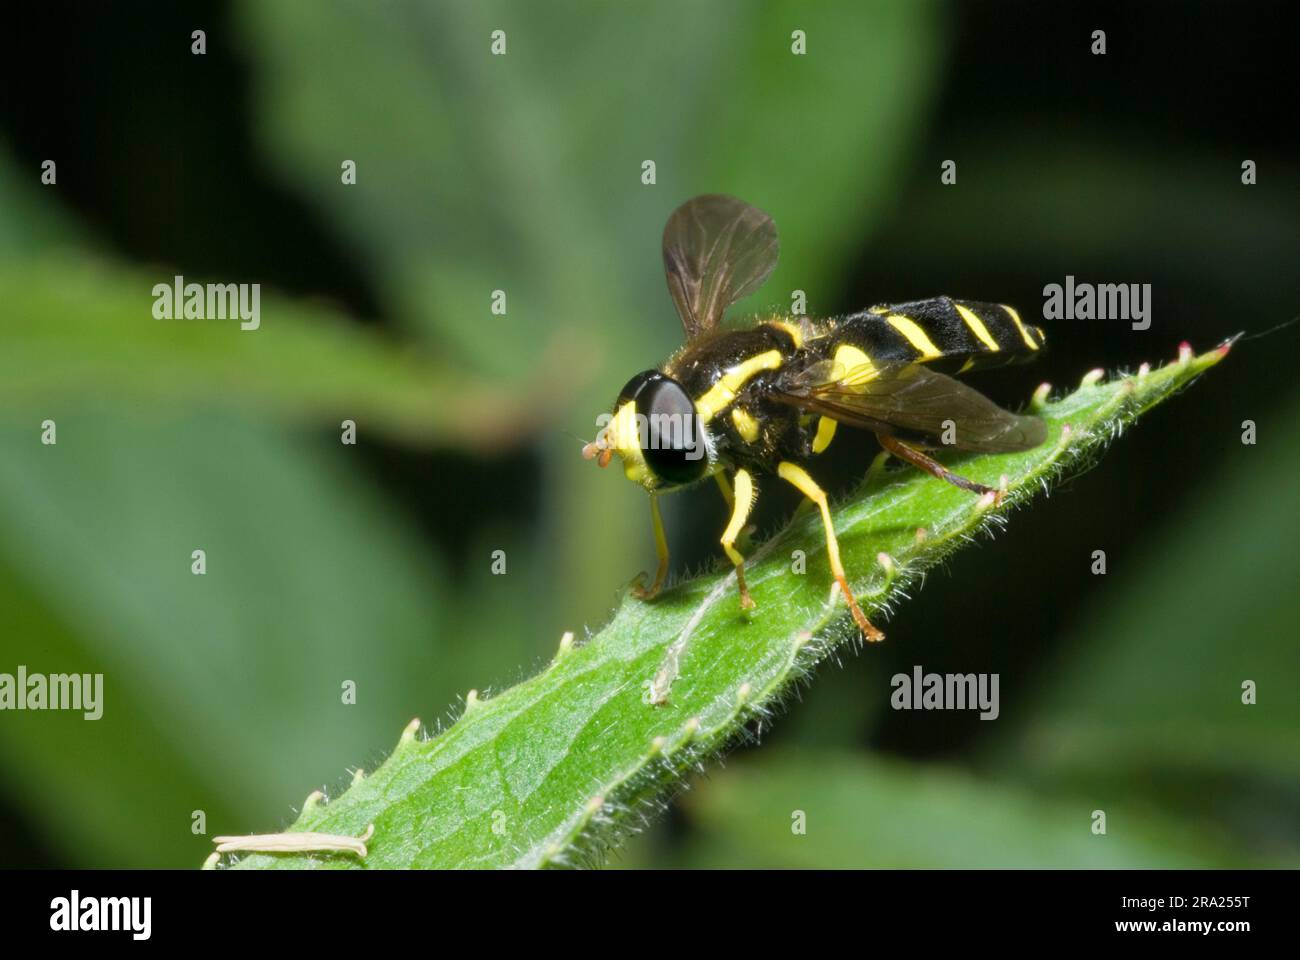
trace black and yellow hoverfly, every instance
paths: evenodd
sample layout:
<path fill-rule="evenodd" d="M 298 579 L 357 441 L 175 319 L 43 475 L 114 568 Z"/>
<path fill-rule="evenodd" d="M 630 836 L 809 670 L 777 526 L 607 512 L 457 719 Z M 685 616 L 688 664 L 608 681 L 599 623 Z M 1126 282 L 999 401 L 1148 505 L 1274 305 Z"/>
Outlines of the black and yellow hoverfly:
<path fill-rule="evenodd" d="M 1025 324 L 1012 307 L 940 298 L 874 308 L 834 320 L 814 321 L 798 316 L 759 318 L 744 326 L 722 326 L 726 307 L 758 289 L 776 267 L 779 247 L 775 224 L 765 212 L 726 195 L 703 195 L 687 201 L 670 215 L 662 238 L 667 284 L 686 333 L 686 344 L 661 367 L 636 374 L 621 391 L 609 419 L 583 453 L 605 467 L 617 453 L 628 477 L 649 491 L 659 564 L 651 588 L 637 587 L 637 595 L 647 599 L 659 592 L 668 571 L 668 549 L 656 496 L 715 476 L 732 511 L 720 543 L 735 566 L 743 609 L 755 606 L 744 580 L 744 558 L 735 546 L 755 500 L 753 473 L 772 473 L 794 485 L 821 510 L 831 569 L 860 629 L 870 641 L 884 638 L 855 602 L 843 569 L 826 495 L 803 467 L 832 443 L 838 424 L 872 430 L 888 452 L 921 469 L 974 493 L 996 496 L 998 492 L 953 473 L 921 451 L 926 448 L 1006 453 L 1035 447 L 1046 439 L 1045 423 L 1038 418 L 1012 414 L 949 375 L 1030 357 L 1045 344 L 1042 330 Z"/>

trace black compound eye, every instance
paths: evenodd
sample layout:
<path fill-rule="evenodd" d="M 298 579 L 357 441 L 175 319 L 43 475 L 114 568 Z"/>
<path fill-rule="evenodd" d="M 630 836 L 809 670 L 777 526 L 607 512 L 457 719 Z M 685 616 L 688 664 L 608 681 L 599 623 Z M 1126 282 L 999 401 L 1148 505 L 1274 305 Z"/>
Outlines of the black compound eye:
<path fill-rule="evenodd" d="M 691 482 L 702 477 L 708 466 L 701 425 L 694 403 L 683 387 L 676 381 L 660 373 L 640 384 L 636 397 L 636 413 L 644 418 L 642 430 L 642 452 L 648 466 L 661 480 L 678 484 Z"/>
<path fill-rule="evenodd" d="M 648 370 L 634 376 L 620 391 L 616 405 L 616 409 L 628 401 L 636 399 L 644 387 L 648 384 L 663 379 L 664 375 L 657 370 Z"/>

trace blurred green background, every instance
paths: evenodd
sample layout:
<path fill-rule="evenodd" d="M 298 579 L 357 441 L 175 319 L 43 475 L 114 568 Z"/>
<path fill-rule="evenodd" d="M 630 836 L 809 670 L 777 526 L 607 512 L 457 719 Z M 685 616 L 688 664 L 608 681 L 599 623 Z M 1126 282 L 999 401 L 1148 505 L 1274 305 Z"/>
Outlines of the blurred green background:
<path fill-rule="evenodd" d="M 104 719 L 54 713 L 0 713 L 0 866 L 198 866 L 216 834 L 276 830 L 312 789 L 339 790 L 352 768 L 379 763 L 411 716 L 445 722 L 468 690 L 496 691 L 536 671 L 566 631 L 599 626 L 631 576 L 654 562 L 644 494 L 577 455 L 620 385 L 673 350 L 681 336 L 662 279 L 658 237 L 669 210 L 696 192 L 730 192 L 771 211 L 782 233 L 781 267 L 749 306 L 783 308 L 796 288 L 821 315 L 942 293 L 1014 304 L 1038 317 L 1047 282 L 1150 282 L 1154 323 L 1047 321 L 1050 350 L 1040 364 L 977 382 L 1003 403 L 1020 404 L 1043 378 L 1065 388 L 1091 367 L 1135 367 L 1300 314 L 1300 167 L 1289 61 L 1298 22 L 1293 4 L 1235 4 L 406 2 L 249 2 L 178 4 L 49 3 L 22 13 L 0 42 L 0 671 L 104 672 Z M 1152 414 L 1094 470 L 1015 519 L 1002 537 L 957 556 L 889 620 L 889 642 L 825 668 L 764 737 L 697 781 L 612 861 L 619 866 L 1101 866 L 1294 865 L 1300 861 L 1300 660 L 1297 327 L 1242 346 L 1200 386 Z M 1001 718 L 889 710 L 889 676 L 912 669 L 1001 674 Z M 262 283 L 262 330 L 241 333 L 236 322 L 153 320 L 151 287 L 180 273 L 189 281 Z M 724 519 L 719 498 L 703 491 L 666 502 L 677 573 L 711 563 Z M 832 457 L 833 486 L 845 490 L 873 453 L 869 440 Z M 756 520 L 769 530 L 795 503 L 774 489 Z M 358 445 L 339 444 L 341 419 L 357 421 Z M 494 29 L 507 31 L 507 56 L 488 54 Z M 1090 835 L 1093 809 L 1107 810 L 1107 836 Z M 38 442 L 44 419 L 57 421 L 58 445 Z M 207 575 L 189 573 L 193 549 L 207 551 Z M 1258 705 L 1240 704 L 1242 681 L 1258 683 Z M 1107 55 L 1091 55 L 1092 30 L 1107 31 Z M 807 55 L 791 55 L 791 31 L 806 31 Z M 494 289 L 507 291 L 507 315 L 489 312 Z M 1095 549 L 1107 551 L 1108 575 L 1090 574 Z M 957 184 L 940 184 L 942 161 L 957 161 Z M 39 183 L 44 160 L 57 161 L 57 184 Z M 496 549 L 507 551 L 507 576 L 490 574 Z M 340 703 L 342 681 L 357 682 L 357 704 Z M 357 184 L 340 183 L 342 161 L 356 161 Z M 207 54 L 190 53 L 194 29 L 206 31 Z M 1258 184 L 1240 183 L 1245 159 L 1257 163 Z M 1258 444 L 1240 443 L 1245 419 L 1257 423 Z M 197 809 L 206 811 L 208 837 L 190 832 Z M 656 161 L 657 183 L 641 184 L 642 161 Z"/>

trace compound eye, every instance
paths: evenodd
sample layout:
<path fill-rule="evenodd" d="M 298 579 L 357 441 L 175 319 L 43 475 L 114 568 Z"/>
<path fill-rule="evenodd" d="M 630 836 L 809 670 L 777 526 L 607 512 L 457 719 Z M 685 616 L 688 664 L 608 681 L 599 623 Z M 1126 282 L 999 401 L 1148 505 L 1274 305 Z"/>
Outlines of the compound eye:
<path fill-rule="evenodd" d="M 634 376 L 620 391 L 616 405 L 616 409 L 631 400 L 635 400 L 646 385 L 664 379 L 663 374 L 656 370 L 648 370 Z"/>
<path fill-rule="evenodd" d="M 637 413 L 645 417 L 643 455 L 648 466 L 661 480 L 676 484 L 688 483 L 703 477 L 708 465 L 700 421 L 693 401 L 679 382 L 660 374 L 657 378 L 642 385 L 636 397 Z"/>

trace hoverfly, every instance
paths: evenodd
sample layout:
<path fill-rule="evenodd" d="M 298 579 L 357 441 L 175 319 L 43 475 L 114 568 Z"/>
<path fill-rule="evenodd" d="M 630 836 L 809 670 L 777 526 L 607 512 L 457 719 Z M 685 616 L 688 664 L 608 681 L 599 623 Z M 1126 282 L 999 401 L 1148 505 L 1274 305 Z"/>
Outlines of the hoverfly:
<path fill-rule="evenodd" d="M 657 496 L 714 476 L 732 512 L 720 543 L 735 567 L 743 610 L 755 607 L 744 580 L 744 558 L 735 546 L 755 501 L 754 474 L 774 474 L 795 486 L 820 509 L 831 570 L 858 626 L 869 640 L 884 639 L 855 602 L 842 565 L 826 494 L 804 468 L 830 445 L 840 425 L 871 430 L 887 452 L 941 479 L 983 496 L 997 492 L 950 471 L 922 451 L 928 449 L 1009 453 L 1036 447 L 1046 439 L 1045 423 L 1038 418 L 1012 414 L 949 375 L 1032 357 L 1045 344 L 1042 329 L 1026 325 L 1012 307 L 940 298 L 876 307 L 835 320 L 814 321 L 798 316 L 778 316 L 724 328 L 723 315 L 728 306 L 758 289 L 776 267 L 779 243 L 774 222 L 765 212 L 726 195 L 703 195 L 687 201 L 670 215 L 663 234 L 663 257 L 669 291 L 686 333 L 686 344 L 662 366 L 635 375 L 620 392 L 609 420 L 582 453 L 605 467 L 617 453 L 627 476 L 648 490 L 659 564 L 651 587 L 636 586 L 637 596 L 651 599 L 665 582 L 669 556 Z"/>

